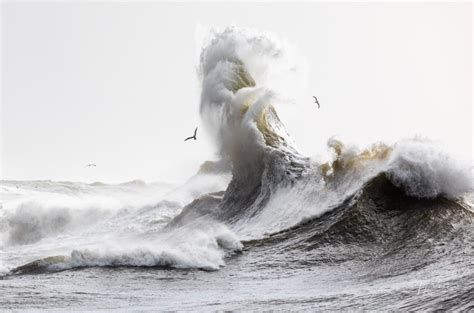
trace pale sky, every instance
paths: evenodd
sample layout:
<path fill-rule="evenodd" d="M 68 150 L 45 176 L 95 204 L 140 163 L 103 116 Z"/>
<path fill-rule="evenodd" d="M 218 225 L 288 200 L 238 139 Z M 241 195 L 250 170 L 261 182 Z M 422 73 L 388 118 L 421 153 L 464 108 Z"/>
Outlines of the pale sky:
<path fill-rule="evenodd" d="M 294 140 L 303 153 L 310 156 L 324 153 L 326 140 L 334 135 L 362 146 L 377 141 L 393 142 L 409 136 L 422 135 L 441 142 L 446 149 L 465 159 L 472 160 L 472 3 L 322 3 L 246 3 L 240 4 L 192 3 L 24 3 L 2 2 L 2 54 L 1 179 L 38 179 L 116 182 L 133 180 L 180 182 L 193 175 L 205 160 L 215 158 L 213 146 L 204 132 L 198 132 L 198 141 L 182 142 L 200 123 L 199 111 L 200 89 L 196 72 L 199 49 L 195 30 L 200 27 L 224 27 L 231 24 L 271 32 L 288 40 L 308 63 L 308 88 L 294 95 L 297 103 L 277 108 Z M 311 95 L 319 97 L 322 109 L 316 110 Z M 97 168 L 85 168 L 88 163 L 97 163 Z"/>

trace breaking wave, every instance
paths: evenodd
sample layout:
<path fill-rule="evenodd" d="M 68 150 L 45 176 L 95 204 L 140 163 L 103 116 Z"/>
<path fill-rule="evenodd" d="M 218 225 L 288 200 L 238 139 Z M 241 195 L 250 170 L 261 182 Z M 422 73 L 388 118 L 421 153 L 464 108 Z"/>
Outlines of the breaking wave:
<path fill-rule="evenodd" d="M 279 93 L 272 88 L 271 71 L 275 69 L 287 79 L 299 71 L 288 59 L 284 46 L 273 37 L 232 27 L 213 34 L 201 53 L 200 74 L 202 82 L 200 113 L 208 132 L 212 134 L 220 153 L 220 161 L 205 162 L 197 174 L 183 186 L 157 196 L 156 191 L 140 181 L 113 187 L 99 185 L 82 188 L 121 189 L 119 203 L 90 204 L 79 210 L 62 198 L 59 206 L 45 206 L 45 200 L 17 201 L 2 211 L 4 221 L 0 227 L 4 245 L 13 256 L 21 245 L 31 245 L 32 253 L 8 259 L 13 274 L 42 272 L 94 266 L 129 266 L 218 269 L 225 264 L 225 259 L 242 249 L 241 241 L 250 246 L 277 246 L 280 251 L 293 250 L 312 254 L 314 262 L 324 261 L 327 256 L 341 260 L 388 255 L 396 250 L 415 255 L 421 250 L 427 253 L 426 243 L 439 237 L 447 238 L 473 222 L 473 214 L 461 198 L 473 190 L 472 169 L 457 162 L 435 144 L 425 139 L 405 139 L 393 145 L 378 143 L 366 149 L 360 149 L 335 139 L 327 141 L 334 157 L 326 162 L 319 162 L 300 153 L 282 123 L 273 104 L 280 101 Z M 132 193 L 122 188 L 132 188 L 135 199 L 137 190 L 148 195 L 146 202 L 125 201 Z M 80 201 L 82 205 L 91 199 L 83 189 Z M 50 247 L 59 236 L 65 241 L 58 247 Z M 58 194 L 57 185 L 52 182 L 47 191 Z M 95 225 L 86 231 L 86 225 Z"/>
<path fill-rule="evenodd" d="M 224 257 L 241 250 L 242 246 L 234 234 L 223 225 L 201 220 L 173 232 L 164 232 L 157 235 L 144 238 L 123 238 L 119 241 L 110 239 L 107 243 L 74 250 L 68 255 L 49 256 L 18 267 L 12 270 L 12 274 L 31 274 L 85 267 L 111 267 L 128 266 L 182 268 L 196 268 L 206 270 L 216 270 L 224 265 Z"/>

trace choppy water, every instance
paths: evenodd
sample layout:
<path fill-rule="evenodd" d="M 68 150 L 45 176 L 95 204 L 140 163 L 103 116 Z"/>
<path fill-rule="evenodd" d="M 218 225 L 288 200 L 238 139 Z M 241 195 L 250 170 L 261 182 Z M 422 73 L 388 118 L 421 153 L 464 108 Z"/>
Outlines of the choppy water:
<path fill-rule="evenodd" d="M 403 140 L 391 146 L 379 143 L 363 150 L 333 139 L 327 143 L 334 157 L 321 163 L 301 154 L 291 140 L 272 103 L 276 94 L 261 82 L 254 67 L 278 65 L 283 54 L 271 38 L 230 28 L 216 35 L 201 55 L 202 94 L 201 115 L 210 132 L 214 134 L 222 159 L 217 162 L 205 162 L 198 173 L 181 186 L 137 181 L 116 185 L 42 181 L 1 181 L 0 236 L 0 308 L 4 310 L 96 310 L 100 309 L 135 310 L 399 310 L 474 309 L 474 227 L 472 169 L 459 163 L 432 142 L 416 138 Z"/>
<path fill-rule="evenodd" d="M 242 240 L 242 247 L 234 246 L 235 251 L 214 255 L 216 249 L 229 249 L 219 243 L 217 248 L 207 239 L 215 222 L 202 222 L 196 229 L 206 234 L 200 240 L 190 239 L 187 226 L 163 243 L 165 247 L 149 245 L 149 241 L 159 246 L 160 231 L 175 233 L 174 228 L 167 229 L 167 222 L 160 223 L 161 218 L 168 221 L 182 210 L 179 202 L 157 200 L 160 205 L 145 205 L 147 217 L 139 216 L 145 210 L 128 208 L 124 218 L 121 208 L 107 216 L 100 216 L 68 233 L 52 232 L 43 238 L 27 243 L 10 243 L 4 238 L 1 257 L 5 276 L 0 281 L 1 298 L 0 304 L 3 309 L 91 310 L 100 309 L 172 310 L 321 309 L 473 309 L 474 250 L 473 213 L 453 201 L 444 199 L 422 200 L 405 196 L 385 179 L 378 176 L 353 197 L 322 216 L 307 220 L 298 226 L 253 240 Z M 62 254 L 68 256 L 73 250 L 91 254 L 63 268 L 37 266 L 9 275 L 7 270 L 44 257 Z M 7 221 L 2 227 L 3 231 L 11 229 L 12 219 L 8 211 L 20 205 L 10 207 L 7 201 L 2 209 Z M 194 182 L 160 197 L 183 197 L 186 188 L 193 190 Z M 124 192 L 122 186 L 89 186 L 90 190 L 118 189 Z M 189 249 L 179 248 L 182 243 L 173 236 L 181 237 L 190 244 Z M 167 256 L 168 264 L 159 263 L 166 255 L 164 247 L 174 248 Z M 118 247 L 111 235 L 124 239 L 124 246 Z M 2 188 L 10 190 L 16 182 L 2 182 Z M 30 216 L 28 222 L 30 231 L 38 220 Z M 132 225 L 144 221 L 148 230 Z M 129 244 L 132 233 L 136 244 Z M 147 190 L 150 186 L 142 185 L 138 189 Z M 132 195 L 138 195 L 136 185 Z"/>

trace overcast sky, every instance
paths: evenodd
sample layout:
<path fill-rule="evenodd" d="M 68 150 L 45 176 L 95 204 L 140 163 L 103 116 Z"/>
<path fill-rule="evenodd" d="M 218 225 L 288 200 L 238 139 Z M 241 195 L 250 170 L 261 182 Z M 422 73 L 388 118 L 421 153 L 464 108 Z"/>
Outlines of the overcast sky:
<path fill-rule="evenodd" d="M 182 142 L 201 123 L 198 111 L 200 90 L 196 71 L 199 49 L 196 38 L 197 25 L 223 27 L 230 24 L 272 32 L 287 39 L 308 62 L 308 89 L 294 95 L 297 104 L 280 107 L 279 111 L 298 147 L 307 155 L 322 154 L 328 137 L 338 135 L 350 142 L 366 145 L 376 141 L 392 142 L 408 136 L 421 135 L 440 141 L 453 154 L 472 160 L 472 3 L 365 4 L 349 3 L 332 4 L 256 3 L 233 4 L 145 3 L 24 3 L 2 2 L 2 62 L 1 179 L 39 179 L 117 182 L 134 179 L 180 182 L 196 172 L 202 162 L 215 157 L 213 147 L 205 133 L 198 132 L 199 141 Z M 312 94 L 319 98 L 321 109 L 317 110 L 313 104 Z M 86 163 L 96 163 L 96 168 L 85 168 Z"/>

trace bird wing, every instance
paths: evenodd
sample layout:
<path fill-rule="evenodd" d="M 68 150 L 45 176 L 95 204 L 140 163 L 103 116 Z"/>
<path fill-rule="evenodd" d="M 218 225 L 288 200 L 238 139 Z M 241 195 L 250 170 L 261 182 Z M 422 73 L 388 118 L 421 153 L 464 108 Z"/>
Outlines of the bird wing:
<path fill-rule="evenodd" d="M 197 128 L 198 130 L 197 126 L 194 132 L 194 136 L 192 137 L 195 137 L 197 133 Z"/>
<path fill-rule="evenodd" d="M 190 137 L 189 137 L 184 140 L 185 141 L 189 140 L 194 138 L 194 136 Z"/>
<path fill-rule="evenodd" d="M 320 105 L 318 100 L 317 97 L 313 96 L 313 98 L 315 99 L 315 103 L 319 106 L 317 107 L 320 108 Z"/>

